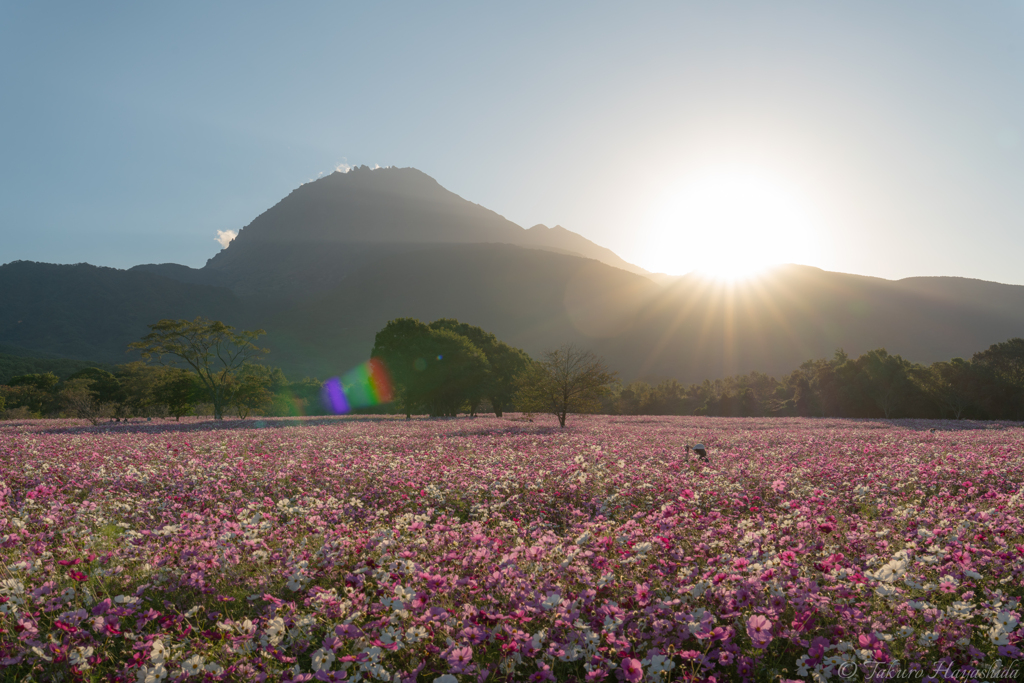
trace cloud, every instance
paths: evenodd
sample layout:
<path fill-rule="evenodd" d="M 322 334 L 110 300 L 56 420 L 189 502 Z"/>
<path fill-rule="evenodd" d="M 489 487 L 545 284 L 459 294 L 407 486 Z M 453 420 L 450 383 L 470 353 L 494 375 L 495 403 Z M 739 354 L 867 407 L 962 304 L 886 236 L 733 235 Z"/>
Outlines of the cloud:
<path fill-rule="evenodd" d="M 353 167 L 348 164 L 343 162 L 338 164 L 334 169 L 336 172 L 345 173 L 349 172 Z"/>
<path fill-rule="evenodd" d="M 232 230 L 218 230 L 216 240 L 220 244 L 222 248 L 226 248 L 233 239 L 237 236 L 237 232 Z"/>

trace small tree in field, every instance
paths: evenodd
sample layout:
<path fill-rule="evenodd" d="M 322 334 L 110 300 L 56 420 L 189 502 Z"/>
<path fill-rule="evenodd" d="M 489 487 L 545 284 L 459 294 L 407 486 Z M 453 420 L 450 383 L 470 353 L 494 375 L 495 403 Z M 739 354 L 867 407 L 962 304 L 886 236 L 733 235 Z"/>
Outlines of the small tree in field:
<path fill-rule="evenodd" d="M 257 359 L 270 351 L 256 347 L 254 340 L 265 334 L 264 330 L 234 332 L 234 328 L 221 322 L 198 317 L 194 320 L 162 320 L 150 326 L 151 332 L 138 342 L 129 345 L 130 349 L 139 350 L 145 360 L 156 357 L 161 363 L 169 356 L 175 359 L 171 364 L 184 363 L 194 371 L 207 397 L 213 405 L 215 419 L 223 419 L 224 410 L 230 405 L 232 387 L 236 385 L 236 376 L 249 362 Z"/>
<path fill-rule="evenodd" d="M 546 353 L 541 361 L 534 363 L 522 378 L 516 398 L 516 404 L 523 412 L 550 412 L 558 418 L 560 426 L 564 428 L 567 414 L 594 412 L 600 408 L 600 399 L 614 379 L 616 373 L 609 373 L 604 361 L 591 352 L 568 343 L 554 351 Z"/>

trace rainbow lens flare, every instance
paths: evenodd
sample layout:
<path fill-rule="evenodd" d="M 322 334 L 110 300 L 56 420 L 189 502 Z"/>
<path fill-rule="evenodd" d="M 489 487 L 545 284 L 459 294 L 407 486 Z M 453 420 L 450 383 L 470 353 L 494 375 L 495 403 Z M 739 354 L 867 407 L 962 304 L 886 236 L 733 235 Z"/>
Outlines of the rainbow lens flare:
<path fill-rule="evenodd" d="M 393 397 L 392 381 L 385 365 L 380 359 L 374 358 L 358 366 L 340 377 L 333 377 L 324 383 L 322 389 L 322 400 L 325 408 L 333 414 L 346 414 L 353 410 L 377 405 L 391 401 Z"/>

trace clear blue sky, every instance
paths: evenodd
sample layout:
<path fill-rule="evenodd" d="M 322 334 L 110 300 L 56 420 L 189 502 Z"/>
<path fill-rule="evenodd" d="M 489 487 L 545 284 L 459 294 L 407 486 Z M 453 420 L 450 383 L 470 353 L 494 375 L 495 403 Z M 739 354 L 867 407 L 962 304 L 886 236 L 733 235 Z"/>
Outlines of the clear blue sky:
<path fill-rule="evenodd" d="M 524 226 L 561 224 L 652 270 L 681 272 L 732 258 L 754 260 L 765 250 L 824 268 L 896 279 L 916 275 L 956 275 L 1024 285 L 1024 2 L 474 3 L 55 3 L 0 1 L 0 263 L 19 259 L 125 267 L 148 262 L 175 262 L 198 267 L 218 251 L 217 231 L 241 228 L 301 184 L 344 165 L 414 166 L 436 178 L 443 186 Z"/>

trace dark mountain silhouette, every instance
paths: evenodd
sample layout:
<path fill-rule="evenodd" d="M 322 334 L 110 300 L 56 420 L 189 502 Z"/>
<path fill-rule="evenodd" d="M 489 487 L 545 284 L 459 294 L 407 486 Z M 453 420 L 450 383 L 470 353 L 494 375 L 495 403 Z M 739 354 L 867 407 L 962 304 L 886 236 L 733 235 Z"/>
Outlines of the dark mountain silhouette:
<path fill-rule="evenodd" d="M 148 332 L 146 325 L 161 319 L 203 316 L 230 321 L 249 322 L 241 314 L 244 308 L 229 290 L 222 288 L 184 283 L 148 273 L 93 266 L 88 264 L 59 265 L 17 261 L 0 266 L 0 290 L 5 294 L 0 299 L 0 343 L 66 358 L 121 363 L 138 359 L 126 353 L 127 344 Z"/>
<path fill-rule="evenodd" d="M 559 226 L 523 229 L 491 211 L 456 196 L 416 169 L 361 169 L 303 185 L 240 231 L 238 237 L 200 270 L 173 264 L 148 264 L 124 271 L 81 264 L 70 267 L 17 261 L 0 267 L 0 343 L 68 358 L 117 363 L 133 359 L 124 349 L 147 332 L 147 325 L 163 318 L 211 317 L 243 329 L 267 328 L 268 363 L 282 367 L 290 377 L 329 377 L 364 361 L 377 333 L 392 318 L 407 316 L 427 321 L 449 316 L 481 327 L 536 356 L 565 342 L 576 342 L 604 356 L 624 380 L 670 377 L 689 382 L 758 370 L 779 376 L 811 358 L 830 357 L 838 347 L 855 356 L 880 346 L 921 364 L 965 356 L 1024 333 L 1024 287 L 957 278 L 911 278 L 899 281 L 827 272 L 804 266 L 782 266 L 756 279 L 730 285 L 695 275 L 661 280 L 625 263 L 613 253 Z"/>
<path fill-rule="evenodd" d="M 433 244 L 500 243 L 525 246 L 588 257 L 643 275 L 646 271 L 623 261 L 614 252 L 560 226 L 549 228 L 540 224 L 526 230 L 492 211 L 464 199 L 442 187 L 431 177 L 413 168 L 370 169 L 363 167 L 344 173 L 338 172 L 301 186 L 239 231 L 237 237 L 201 269 L 189 269 L 175 264 L 143 265 L 139 269 L 188 282 L 228 286 L 238 293 L 285 296 L 328 289 L 365 264 Z"/>
<path fill-rule="evenodd" d="M 775 375 L 787 373 L 809 358 L 830 357 L 839 347 L 854 355 L 883 346 L 916 362 L 929 363 L 970 354 L 1024 332 L 1024 288 L 1002 285 L 1007 305 L 999 310 L 984 310 L 967 303 L 924 296 L 900 282 L 829 272 L 802 266 L 783 266 L 757 279 L 732 286 L 697 276 L 682 277 L 672 287 L 662 287 L 645 278 L 585 258 L 501 245 L 461 245 L 428 248 L 398 256 L 352 276 L 350 285 L 310 299 L 268 323 L 275 339 L 270 340 L 284 365 L 312 375 L 326 366 L 342 369 L 366 356 L 373 334 L 394 317 L 406 316 L 429 320 L 450 316 L 480 326 L 535 355 L 569 340 L 601 353 L 624 379 L 670 377 L 690 382 L 757 370 Z"/>

